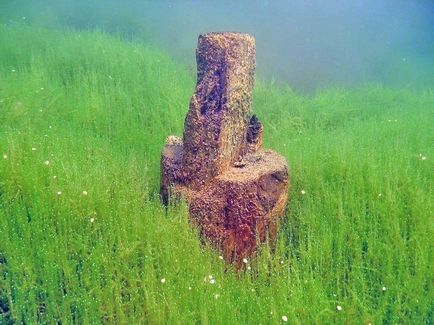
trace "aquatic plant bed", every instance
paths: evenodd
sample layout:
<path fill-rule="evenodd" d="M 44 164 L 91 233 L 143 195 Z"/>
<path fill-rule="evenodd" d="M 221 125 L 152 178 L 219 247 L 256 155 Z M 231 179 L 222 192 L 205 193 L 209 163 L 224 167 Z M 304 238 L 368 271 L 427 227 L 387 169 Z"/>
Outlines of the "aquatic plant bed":
<path fill-rule="evenodd" d="M 264 145 L 283 154 L 291 167 L 290 208 L 281 226 L 274 252 L 265 246 L 254 259 L 245 260 L 246 270 L 238 274 L 223 262 L 219 252 L 203 245 L 196 230 L 190 226 L 185 206 L 170 207 L 166 213 L 159 200 L 159 166 L 161 149 L 168 134 L 182 134 L 183 121 L 194 86 L 194 75 L 163 52 L 149 45 L 129 42 L 97 32 L 61 32 L 22 26 L 1 26 L 0 31 L 0 324 L 69 323 L 267 324 L 290 323 L 420 324 L 433 322 L 433 228 L 432 215 L 434 90 L 391 89 L 376 85 L 355 89 L 325 89 L 310 95 L 300 95 L 287 87 L 256 81 L 253 106 L 264 127 Z"/>

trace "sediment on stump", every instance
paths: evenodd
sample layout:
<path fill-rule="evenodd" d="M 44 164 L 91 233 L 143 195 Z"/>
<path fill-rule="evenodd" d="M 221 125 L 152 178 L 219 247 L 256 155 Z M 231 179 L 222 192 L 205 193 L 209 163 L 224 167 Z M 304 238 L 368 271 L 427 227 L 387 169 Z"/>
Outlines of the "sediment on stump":
<path fill-rule="evenodd" d="M 222 251 L 225 259 L 240 268 L 242 259 L 253 255 L 259 244 L 268 238 L 275 241 L 278 222 L 285 212 L 289 182 L 288 166 L 284 157 L 270 150 L 261 150 L 263 126 L 252 112 L 251 106 L 255 64 L 255 42 L 253 36 L 237 33 L 210 33 L 199 36 L 197 55 L 198 72 L 196 90 L 192 97 L 185 121 L 183 138 L 169 136 L 163 149 L 161 160 L 161 195 L 163 203 L 167 205 L 171 197 L 176 199 L 184 198 L 189 205 L 190 219 L 199 227 L 201 235 Z"/>

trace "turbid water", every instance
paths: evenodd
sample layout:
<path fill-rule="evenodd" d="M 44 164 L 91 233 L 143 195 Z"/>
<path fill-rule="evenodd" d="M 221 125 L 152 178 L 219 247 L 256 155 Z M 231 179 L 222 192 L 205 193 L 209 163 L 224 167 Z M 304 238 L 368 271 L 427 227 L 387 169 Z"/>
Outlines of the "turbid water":
<path fill-rule="evenodd" d="M 274 78 L 289 84 L 292 88 L 305 91 L 329 86 L 350 87 L 372 82 L 401 87 L 426 88 L 434 85 L 434 2 L 430 0 L 373 0 L 365 1 L 359 0 L 347 1 L 339 0 L 323 1 L 319 0 L 233 1 L 200 1 L 196 0 L 174 1 L 163 0 L 159 1 L 51 1 L 20 1 L 4 2 L 3 12 L 10 12 L 9 21 L 20 20 L 24 16 L 29 21 L 50 22 L 54 21 L 63 25 L 81 28 L 88 27 L 98 27 L 110 31 L 119 31 L 126 35 L 150 40 L 168 51 L 180 61 L 194 69 L 195 64 L 193 55 L 198 34 L 210 31 L 237 31 L 250 33 L 257 38 L 257 65 L 259 76 L 266 79 Z"/>
<path fill-rule="evenodd" d="M 433 141 L 434 109 L 433 1 L 408 0 L 324 1 L 209 1 L 54 1 L 0 0 L 0 324 L 432 324 L 434 307 L 433 266 Z M 264 127 L 264 146 L 284 156 L 290 167 L 289 205 L 273 248 L 264 245 L 256 256 L 245 261 L 245 271 L 236 274 L 223 260 L 222 252 L 204 245 L 184 206 L 162 207 L 159 198 L 161 149 L 168 134 L 181 135 L 195 81 L 194 53 L 198 34 L 210 30 L 238 30 L 256 36 L 258 79 L 254 85 L 253 108 Z M 279 84 L 287 82 L 295 91 Z M 275 77 L 278 83 L 263 81 Z"/>

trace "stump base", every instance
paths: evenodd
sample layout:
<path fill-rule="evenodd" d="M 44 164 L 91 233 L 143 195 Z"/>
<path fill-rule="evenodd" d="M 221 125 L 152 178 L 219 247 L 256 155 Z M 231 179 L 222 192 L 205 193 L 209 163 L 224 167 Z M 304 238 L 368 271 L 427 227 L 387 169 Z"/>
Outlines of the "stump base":
<path fill-rule="evenodd" d="M 199 190 L 192 190 L 183 184 L 182 164 L 183 146 L 181 142 L 165 144 L 162 155 L 162 182 L 161 191 L 163 202 L 167 203 L 172 199 L 178 200 L 182 197 L 188 202 L 191 219 L 199 228 L 202 237 L 207 238 L 213 245 L 221 250 L 225 260 L 240 266 L 243 259 L 252 255 L 260 243 L 268 238 L 273 242 L 276 237 L 278 221 L 284 214 L 287 201 L 288 181 L 288 168 L 285 158 L 270 150 L 264 150 L 260 149 L 256 152 L 247 154 L 242 161 L 237 163 L 226 171 L 213 179 Z"/>

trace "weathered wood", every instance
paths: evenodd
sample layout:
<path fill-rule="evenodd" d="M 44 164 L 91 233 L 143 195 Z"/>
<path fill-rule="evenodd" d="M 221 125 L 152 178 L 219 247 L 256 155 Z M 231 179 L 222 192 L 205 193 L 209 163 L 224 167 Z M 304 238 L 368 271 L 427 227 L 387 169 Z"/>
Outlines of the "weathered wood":
<path fill-rule="evenodd" d="M 255 58 L 255 43 L 254 38 L 246 34 L 230 33 L 210 33 L 199 36 L 197 55 L 198 74 L 196 90 L 190 102 L 190 108 L 185 121 L 184 138 L 184 152 L 183 165 L 184 181 L 194 188 L 199 188 L 205 184 L 211 179 L 226 170 L 234 162 L 238 159 L 244 142 L 251 111 L 251 100 L 254 80 Z"/>
<path fill-rule="evenodd" d="M 225 260 L 240 266 L 242 259 L 253 254 L 259 243 L 269 238 L 274 241 L 279 218 L 283 216 L 287 202 L 287 194 L 289 183 L 288 167 L 285 158 L 271 151 L 261 149 L 263 126 L 251 112 L 251 102 L 254 79 L 255 57 L 255 43 L 253 37 L 245 34 L 233 33 L 210 33 L 199 36 L 197 55 L 198 74 L 196 90 L 191 100 L 189 111 L 186 118 L 183 139 L 172 136 L 168 137 L 161 157 L 161 195 L 163 203 L 167 205 L 170 198 L 185 198 L 189 206 L 190 215 L 193 222 L 198 225 L 202 236 L 210 241 L 222 250 Z"/>

